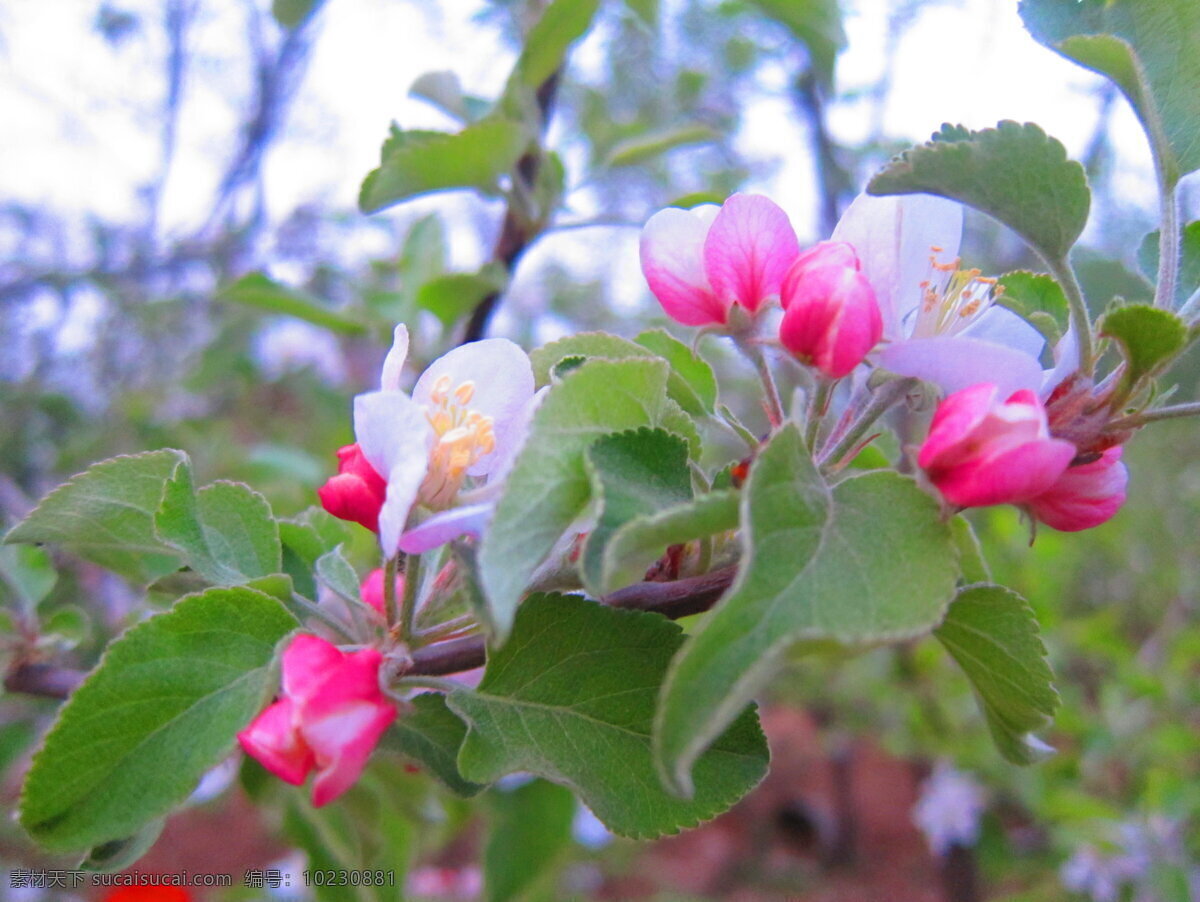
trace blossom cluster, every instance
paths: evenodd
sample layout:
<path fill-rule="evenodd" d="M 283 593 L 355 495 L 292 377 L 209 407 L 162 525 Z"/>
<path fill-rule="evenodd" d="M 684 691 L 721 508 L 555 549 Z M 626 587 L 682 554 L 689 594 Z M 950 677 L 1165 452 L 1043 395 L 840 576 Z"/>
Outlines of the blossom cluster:
<path fill-rule="evenodd" d="M 876 197 L 861 195 L 849 208 L 829 239 L 803 251 L 785 213 L 766 197 L 737 194 L 719 206 L 662 210 L 649 220 L 641 237 L 641 260 L 646 279 L 665 312 L 681 324 L 706 326 L 746 340 L 776 301 L 783 310 L 777 329 L 777 344 L 825 380 L 839 380 L 867 367 L 923 380 L 944 393 L 916 461 L 948 504 L 958 508 L 1018 504 L 1037 520 L 1065 532 L 1094 527 L 1110 519 L 1124 502 L 1128 476 L 1119 447 L 1083 448 L 1051 430 L 1046 401 L 1078 367 L 1074 336 L 1069 332 L 1054 350 L 1056 365 L 1044 373 L 1040 361 L 1045 343 L 1039 331 L 997 301 L 1003 292 L 995 279 L 961 266 L 957 253 L 962 231 L 961 206 L 933 196 Z"/>

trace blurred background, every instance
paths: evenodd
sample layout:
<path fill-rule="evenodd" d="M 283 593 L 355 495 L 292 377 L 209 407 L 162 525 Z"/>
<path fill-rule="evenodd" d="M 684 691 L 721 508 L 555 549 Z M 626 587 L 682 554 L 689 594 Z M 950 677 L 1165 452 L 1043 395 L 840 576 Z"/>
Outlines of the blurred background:
<path fill-rule="evenodd" d="M 1038 122 L 1087 167 L 1093 195 L 1091 221 L 1074 259 L 1090 304 L 1151 296 L 1136 252 L 1158 209 L 1149 153 L 1131 109 L 1111 86 L 1032 41 L 1009 0 L 608 0 L 546 98 L 544 214 L 511 261 L 502 260 L 506 199 L 487 189 L 432 193 L 369 216 L 358 211 L 358 190 L 394 120 L 403 129 L 457 130 L 500 95 L 539 0 L 57 0 L 0 5 L 0 527 L 7 528 L 62 479 L 107 456 L 166 446 L 188 451 L 204 479 L 241 479 L 265 493 L 281 516 L 306 509 L 351 435 L 350 397 L 373 383 L 394 322 L 408 322 L 422 363 L 482 328 L 532 347 L 577 330 L 606 329 L 627 335 L 667 322 L 645 286 L 636 257 L 640 225 L 662 205 L 720 200 L 737 189 L 769 194 L 788 212 L 804 244 L 823 239 L 875 168 L 947 121 L 980 129 L 1005 118 Z M 1024 592 L 1039 615 L 1064 703 L 1047 739 L 1058 754 L 1029 770 L 1007 765 L 994 750 L 966 682 L 931 642 L 874 652 L 846 661 L 801 661 L 765 702 L 774 761 L 768 782 L 731 813 L 692 833 L 646 845 L 610 838 L 588 813 L 537 784 L 501 786 L 472 808 L 386 754 L 372 768 L 375 787 L 308 821 L 253 773 L 217 772 L 138 867 L 143 870 L 297 874 L 305 866 L 392 868 L 414 898 L 475 898 L 490 845 L 524 806 L 571 807 L 552 867 L 527 898 L 909 900 L 1200 899 L 1200 629 L 1196 625 L 1200 516 L 1200 432 L 1177 420 L 1140 434 L 1130 447 L 1131 501 L 1109 525 L 1080 535 L 1040 531 L 1034 544 L 1012 510 L 978 511 L 977 524 L 998 581 Z M 107 639 L 170 598 L 146 595 L 85 562 L 5 545 L 0 547 L 1 651 L 90 668 Z M 4 802 L 11 808 L 32 746 L 54 712 L 55 702 L 10 695 L 0 698 Z M 1023 245 L 991 220 L 970 215 L 963 257 L 989 274 L 1038 266 Z M 725 374 L 723 401 L 753 420 L 748 374 L 712 339 L 702 349 Z M 0 867 L 73 867 L 38 856 L 9 818 L 0 825 Z M 193 896 L 197 898 L 361 898 L 266 884 Z M 1170 374 L 1185 399 L 1196 397 L 1195 355 Z M 59 899 L 69 893 L 2 886 L 0 899 Z M 1200 217 L 1195 180 L 1183 183 L 1184 222 Z M 501 292 L 490 322 L 472 321 L 479 301 Z M 373 543 L 361 534 L 353 550 L 365 571 Z"/>

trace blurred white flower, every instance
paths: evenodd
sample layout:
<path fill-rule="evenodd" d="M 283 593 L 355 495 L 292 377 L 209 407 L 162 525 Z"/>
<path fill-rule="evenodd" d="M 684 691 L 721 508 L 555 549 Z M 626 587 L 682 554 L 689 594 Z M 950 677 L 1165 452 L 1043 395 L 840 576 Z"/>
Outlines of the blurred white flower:
<path fill-rule="evenodd" d="M 939 856 L 947 853 L 953 845 L 972 846 L 978 839 L 980 818 L 986 807 L 986 792 L 970 776 L 957 770 L 947 762 L 941 760 L 935 767 L 933 773 L 922 785 L 920 797 L 913 811 L 913 821 L 924 834 L 933 852 Z"/>
<path fill-rule="evenodd" d="M 335 385 L 345 380 L 345 362 L 336 338 L 327 331 L 311 324 L 292 319 L 281 319 L 269 323 L 255 336 L 252 354 L 267 380 L 276 380 L 305 368 L 311 368 L 326 384 Z"/>

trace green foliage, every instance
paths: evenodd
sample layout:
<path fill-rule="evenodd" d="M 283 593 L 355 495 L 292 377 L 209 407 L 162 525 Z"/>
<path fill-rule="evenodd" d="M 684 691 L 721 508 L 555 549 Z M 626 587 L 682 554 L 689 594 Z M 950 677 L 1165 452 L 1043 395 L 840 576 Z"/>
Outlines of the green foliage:
<path fill-rule="evenodd" d="M 155 529 L 162 542 L 180 553 L 187 565 L 214 585 L 235 585 L 277 573 L 282 569 L 279 531 L 268 503 L 262 495 L 239 483 L 219 482 L 206 486 L 197 492 L 193 488 L 190 467 L 181 466 L 166 484 L 161 505 L 155 516 Z"/>
<path fill-rule="evenodd" d="M 801 641 L 830 640 L 847 645 L 871 644 L 918 635 L 934 628 L 953 594 L 958 568 L 952 538 L 933 501 L 910 480 L 888 471 L 852 476 L 830 490 L 812 464 L 798 430 L 790 424 L 774 435 L 753 463 L 742 497 L 743 558 L 734 586 L 672 663 L 655 728 L 655 758 L 665 782 L 681 795 L 690 793 L 693 761 L 772 675 L 790 647 Z"/>
<path fill-rule="evenodd" d="M 998 303 L 1021 315 L 1040 331 L 1050 345 L 1056 344 L 1069 326 L 1069 307 L 1065 294 L 1055 279 L 1049 275 L 1015 270 L 1000 277 L 999 283 L 1005 291 L 996 299 Z"/>
<path fill-rule="evenodd" d="M 505 287 L 507 277 L 503 267 L 494 264 L 486 266 L 477 273 L 449 273 L 435 277 L 421 285 L 416 294 L 416 303 L 419 308 L 431 312 L 448 328 L 452 327 L 461 319 L 468 314 L 488 295 L 501 290 Z"/>
<path fill-rule="evenodd" d="M 314 296 L 282 284 L 261 273 L 251 273 L 226 286 L 218 295 L 219 300 L 252 308 L 266 312 L 294 317 L 340 334 L 355 336 L 367 334 L 366 326 L 356 319 L 332 309 Z"/>
<path fill-rule="evenodd" d="M 510 642 L 491 655 L 477 691 L 458 690 L 449 697 L 449 706 L 468 722 L 468 733 L 459 755 L 459 767 L 468 779 L 489 782 L 508 772 L 527 771 L 573 788 L 609 830 L 624 836 L 649 838 L 692 826 L 727 809 L 764 776 L 769 753 L 752 710 L 742 710 L 730 727 L 695 763 L 695 794 L 689 801 L 667 795 L 657 777 L 651 755 L 651 727 L 658 690 L 671 658 L 684 640 L 679 627 L 659 615 L 614 609 L 571 596 L 534 595 L 519 608 Z"/>
<path fill-rule="evenodd" d="M 17 606 L 27 611 L 33 611 L 52 591 L 58 578 L 49 555 L 42 548 L 17 545 L 0 545 L 0 576 L 11 591 Z"/>
<path fill-rule="evenodd" d="M 111 644 L 97 668 L 71 696 L 34 759 L 21 798 L 21 823 L 41 845 L 56 852 L 83 849 L 129 836 L 182 801 L 194 788 L 201 776 L 229 753 L 235 736 L 257 714 L 276 686 L 273 668 L 276 645 L 298 625 L 292 616 L 274 599 L 246 587 L 214 589 L 183 599 L 171 610 L 136 625 Z"/>
<path fill-rule="evenodd" d="M 717 402 L 718 392 L 716 378 L 711 366 L 691 348 L 661 329 L 643 331 L 635 337 L 634 342 L 650 350 L 671 363 L 672 371 L 668 384 L 668 393 L 687 413 L 697 416 L 713 413 Z"/>
<path fill-rule="evenodd" d="M 832 85 L 837 54 L 846 47 L 846 37 L 843 29 L 840 4 L 835 0 L 751 0 L 767 15 L 781 22 L 805 45 L 810 54 L 811 66 L 824 86 Z"/>
<path fill-rule="evenodd" d="M 571 828 L 576 806 L 575 798 L 567 788 L 542 780 L 533 780 L 510 791 L 496 790 L 489 798 L 491 814 L 487 844 L 482 858 L 485 884 L 484 898 L 490 902 L 511 902 L 532 897 L 554 898 L 550 884 L 559 864 L 571 846 Z"/>
<path fill-rule="evenodd" d="M 273 0 L 271 9 L 273 15 L 282 27 L 289 29 L 295 29 L 309 20 L 324 3 L 324 0 Z"/>
<path fill-rule="evenodd" d="M 187 456 L 179 450 L 161 450 L 103 460 L 52 491 L 22 522 L 5 535 L 5 543 L 53 543 L 143 585 L 178 569 L 179 561 L 173 550 L 157 537 L 153 520 L 167 482 L 181 466 L 187 466 Z"/>
<path fill-rule="evenodd" d="M 1187 325 L 1177 316 L 1166 310 L 1145 305 L 1132 305 L 1119 308 L 1107 314 L 1100 323 L 1100 334 L 1113 338 L 1120 344 L 1127 363 L 1125 378 L 1126 384 L 1135 385 L 1144 378 L 1154 374 L 1178 354 L 1186 346 L 1188 335 Z"/>
<path fill-rule="evenodd" d="M 510 86 L 517 85 L 529 90 L 535 90 L 561 67 L 571 46 L 587 32 L 599 7 L 599 0 L 554 0 L 545 9 L 538 21 L 525 37 L 524 44 L 510 80 Z"/>
<path fill-rule="evenodd" d="M 642 429 L 610 435 L 597 440 L 585 453 L 593 479 L 593 493 L 600 505 L 598 521 L 588 536 L 580 561 L 584 584 L 595 594 L 602 594 L 604 582 L 602 571 L 607 545 L 618 531 L 632 521 L 649 517 L 662 509 L 690 501 L 692 493 L 687 444 L 680 438 L 660 429 Z"/>
<path fill-rule="evenodd" d="M 436 693 L 422 693 L 411 699 L 412 711 L 403 714 L 384 737 L 385 745 L 425 765 L 440 781 L 457 795 L 468 797 L 478 794 L 485 785 L 464 779 L 458 768 L 457 756 L 467 731 L 466 726 L 460 718 L 447 707 L 444 695 Z"/>
<path fill-rule="evenodd" d="M 964 588 L 951 605 L 942 624 L 933 633 L 966 673 L 977 693 L 995 743 L 1006 759 L 1017 764 L 1030 764 L 1044 756 L 1048 749 L 1032 736 L 1033 731 L 1043 729 L 1050 723 L 1059 701 L 1033 611 L 1022 597 L 1004 587 L 979 584 Z"/>
<path fill-rule="evenodd" d="M 631 341 L 606 332 L 584 332 L 574 334 L 534 349 L 530 355 L 536 383 L 540 386 L 548 384 L 562 362 L 569 359 L 597 359 L 620 360 L 635 358 L 666 359 L 671 365 L 667 386 L 668 395 L 687 413 L 696 416 L 711 413 L 715 406 L 717 391 L 715 377 L 710 366 L 685 345 L 662 330 L 647 330 Z"/>
<path fill-rule="evenodd" d="M 524 449 L 520 452 L 497 506 L 491 527 L 483 540 L 479 556 L 481 582 L 499 635 L 506 636 L 518 601 L 531 575 L 574 521 L 583 514 L 592 495 L 584 454 L 594 441 L 608 434 L 646 426 L 658 427 L 669 410 L 666 396 L 667 364 L 657 359 L 592 360 L 566 374 L 550 391 L 534 416 Z"/>
<path fill-rule="evenodd" d="M 1091 199 L 1083 166 L 1068 159 L 1062 144 L 1035 125 L 1004 121 L 995 128 L 973 131 L 960 126 L 944 125 L 931 141 L 904 152 L 873 178 L 866 189 L 872 194 L 884 195 L 926 192 L 958 201 L 987 213 L 1014 230 L 1049 262 L 1063 261 L 1086 223 Z"/>
<path fill-rule="evenodd" d="M 498 180 L 513 168 L 525 149 L 528 139 L 521 126 L 505 119 L 491 118 L 467 126 L 459 133 L 405 132 L 393 125 L 391 134 L 383 148 L 380 167 L 370 172 L 363 181 L 358 204 L 364 213 L 374 213 L 394 204 L 426 193 L 462 188 L 496 192 Z"/>
<path fill-rule="evenodd" d="M 1020 14 L 1034 38 L 1062 55 L 1113 80 L 1125 94 L 1145 128 L 1165 184 L 1172 188 L 1182 175 L 1200 168 L 1200 5 L 1187 0 L 1021 0 Z"/>
<path fill-rule="evenodd" d="M 1186 225 L 1182 232 L 1180 247 L 1181 257 L 1175 298 L 1170 301 L 1177 307 L 1181 306 L 1193 293 L 1200 289 L 1200 221 L 1195 221 Z M 1138 250 L 1138 263 L 1144 274 L 1152 280 L 1156 278 L 1159 264 L 1160 232 L 1156 230 L 1147 234 Z"/>
<path fill-rule="evenodd" d="M 685 503 L 668 507 L 631 519 L 614 532 L 604 550 L 600 592 L 605 594 L 638 581 L 652 563 L 660 557 L 669 546 L 706 538 L 736 529 L 739 521 L 739 494 L 731 489 L 707 493 Z"/>
<path fill-rule="evenodd" d="M 608 150 L 603 163 L 605 167 L 612 168 L 641 165 L 675 148 L 710 143 L 719 136 L 709 125 L 695 123 L 644 132 L 619 141 Z"/>
<path fill-rule="evenodd" d="M 91 849 L 79 865 L 80 869 L 103 872 L 117 872 L 127 869 L 148 852 L 160 836 L 165 825 L 165 819 L 160 818 L 149 822 L 130 836 L 102 843 Z"/>

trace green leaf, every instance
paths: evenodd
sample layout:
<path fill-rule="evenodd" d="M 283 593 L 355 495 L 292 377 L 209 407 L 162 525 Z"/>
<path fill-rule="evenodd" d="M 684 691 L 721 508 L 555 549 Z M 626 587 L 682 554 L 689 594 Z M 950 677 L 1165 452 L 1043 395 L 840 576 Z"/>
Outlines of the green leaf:
<path fill-rule="evenodd" d="M 837 0 L 751 0 L 767 15 L 785 25 L 808 49 L 812 65 L 822 84 L 827 86 L 832 84 L 837 54 L 846 47 L 846 38 L 842 24 L 840 8 Z"/>
<path fill-rule="evenodd" d="M 584 458 L 585 451 L 595 440 L 610 433 L 659 425 L 668 407 L 665 391 L 668 369 L 666 362 L 657 359 L 592 360 L 566 374 L 549 392 L 533 418 L 528 439 L 516 461 L 497 504 L 492 524 L 482 542 L 479 557 L 481 584 L 492 610 L 493 621 L 501 638 L 506 635 L 521 594 L 537 566 L 542 563 L 560 537 L 585 510 L 591 498 L 591 485 Z"/>
<path fill-rule="evenodd" d="M 611 168 L 638 165 L 679 147 L 711 143 L 721 136 L 710 126 L 700 123 L 694 123 L 644 132 L 617 142 L 606 154 L 603 166 Z"/>
<path fill-rule="evenodd" d="M 324 4 L 324 0 L 272 0 L 272 14 L 282 27 L 289 30 L 297 28 L 313 16 L 318 9 Z"/>
<path fill-rule="evenodd" d="M 51 543 L 61 545 L 76 554 L 141 584 L 147 584 L 179 568 L 178 556 L 156 536 L 153 523 L 166 483 L 180 466 L 187 467 L 187 456 L 181 451 L 169 449 L 109 459 L 98 463 L 52 491 L 5 538 L 5 543 Z"/>
<path fill-rule="evenodd" d="M 329 307 L 316 297 L 273 280 L 263 273 L 251 273 L 224 288 L 217 296 L 218 300 L 238 304 L 271 313 L 290 316 L 324 328 L 335 333 L 353 336 L 365 335 L 367 330 L 363 323 Z"/>
<path fill-rule="evenodd" d="M 14 546 L 0 546 L 0 575 L 13 592 L 18 606 L 28 612 L 32 612 L 37 606 L 53 589 L 57 581 L 57 574 L 49 554 L 40 547 Z"/>
<path fill-rule="evenodd" d="M 1056 344 L 1069 326 L 1069 307 L 1065 294 L 1055 279 L 1049 275 L 1024 271 L 1013 271 L 999 277 L 999 285 L 1005 290 L 996 297 L 997 303 L 1012 310 L 1027 320 L 1039 330 L 1050 345 Z"/>
<path fill-rule="evenodd" d="M 950 520 L 952 536 L 959 555 L 959 562 L 963 580 L 967 583 L 975 583 L 990 582 L 992 577 L 989 566 L 983 554 L 982 546 L 970 521 L 964 516 L 960 514 Z"/>
<path fill-rule="evenodd" d="M 91 849 L 80 863 L 78 868 L 85 870 L 109 873 L 118 872 L 129 868 L 151 849 L 160 836 L 165 825 L 165 819 L 154 819 L 130 836 L 102 843 Z"/>
<path fill-rule="evenodd" d="M 531 90 L 535 90 L 563 65 L 570 46 L 587 32 L 599 6 L 599 0 L 554 0 L 545 10 L 538 21 L 528 33 L 510 81 Z"/>
<path fill-rule="evenodd" d="M 527 136 L 519 124 L 503 119 L 493 118 L 471 124 L 458 133 L 403 132 L 393 127 L 392 135 L 385 144 L 380 167 L 369 173 L 364 180 L 359 197 L 359 207 L 365 213 L 374 213 L 394 204 L 429 192 L 465 188 L 494 191 L 501 176 L 511 171 L 527 146 Z"/>
<path fill-rule="evenodd" d="M 412 711 L 403 714 L 384 737 L 383 745 L 423 764 L 448 788 L 459 796 L 468 797 L 478 794 L 486 786 L 463 779 L 457 764 L 457 756 L 467 731 L 466 725 L 446 704 L 445 696 L 437 693 L 422 693 L 411 699 Z"/>
<path fill-rule="evenodd" d="M 1187 345 L 1188 327 L 1178 316 L 1166 310 L 1145 305 L 1132 305 L 1119 308 L 1107 314 L 1100 323 L 1100 334 L 1114 339 L 1120 344 L 1127 363 L 1126 383 L 1132 385 L 1157 372 Z"/>
<path fill-rule="evenodd" d="M 1194 293 L 1200 288 L 1200 221 L 1193 221 L 1184 227 L 1181 238 L 1181 255 L 1176 294 L 1173 302 L 1176 307 L 1180 306 Z M 1146 235 L 1139 249 L 1138 256 L 1139 265 L 1145 275 L 1152 280 L 1156 280 L 1159 261 L 1160 233 L 1156 230 Z"/>
<path fill-rule="evenodd" d="M 473 311 L 482 299 L 488 295 L 503 289 L 507 279 L 502 266 L 488 265 L 476 273 L 452 273 L 439 276 L 423 284 L 417 291 L 416 300 L 417 306 L 434 314 L 446 328 L 453 328 L 458 321 Z"/>
<path fill-rule="evenodd" d="M 696 793 L 690 801 L 668 796 L 657 778 L 651 756 L 651 726 L 659 685 L 673 653 L 683 641 L 681 628 L 656 614 L 613 609 L 572 596 L 533 595 L 518 609 L 512 640 L 489 657 L 485 674 L 476 691 L 455 691 L 447 701 L 468 723 L 468 733 L 459 755 L 459 767 L 470 780 L 491 781 L 508 772 L 527 771 L 572 788 L 610 830 L 623 836 L 650 838 L 689 827 L 724 811 L 761 779 L 767 765 L 767 749 L 753 710 L 743 710 L 730 727 L 696 763 Z"/>
<path fill-rule="evenodd" d="M 258 713 L 275 688 L 274 662 L 276 645 L 298 625 L 277 600 L 249 588 L 217 588 L 183 599 L 171 610 L 137 624 L 110 645 L 96 669 L 71 696 L 37 754 L 25 782 L 21 800 L 21 823 L 37 842 L 53 852 L 83 849 L 132 835 L 146 823 L 167 813 L 190 794 L 203 774 L 229 754 L 236 734 Z"/>
<path fill-rule="evenodd" d="M 944 125 L 930 142 L 903 152 L 871 180 L 867 191 L 875 196 L 926 192 L 959 201 L 990 215 L 1013 229 L 1048 261 L 1063 261 L 1086 224 L 1091 199 L 1082 165 L 1067 158 L 1064 146 L 1035 125 L 1004 121 L 996 127 L 973 132 L 961 126 Z"/>
<path fill-rule="evenodd" d="M 167 484 L 160 507 L 155 517 L 155 529 L 163 542 L 181 553 L 189 566 L 211 583 L 218 585 L 238 585 L 253 579 L 278 573 L 282 568 L 281 548 L 278 528 L 266 498 L 243 484 L 223 481 L 212 483 L 197 492 L 193 490 L 190 468 L 181 467 Z"/>
<path fill-rule="evenodd" d="M 606 547 L 616 531 L 631 521 L 657 513 L 660 509 L 690 501 L 692 494 L 687 445 L 684 440 L 661 429 L 641 429 L 601 437 L 585 452 L 593 478 L 593 491 L 601 504 L 598 522 L 588 536 L 580 560 L 580 570 L 585 584 L 593 594 L 602 594 L 602 569 Z"/>
<path fill-rule="evenodd" d="M 347 537 L 341 521 L 335 519 L 318 507 L 309 509 L 295 519 L 278 521 L 282 550 L 282 571 L 290 576 L 297 592 L 306 597 L 315 600 L 317 591 L 314 573 L 318 561 L 322 555 L 343 543 Z"/>
<path fill-rule="evenodd" d="M 1045 660 L 1046 652 L 1038 633 L 1038 625 L 1032 610 L 1021 596 L 1001 586 L 981 584 L 965 587 L 950 606 L 944 621 L 933 633 L 965 672 L 976 690 L 995 743 L 1006 759 L 1018 764 L 1030 764 L 1049 750 L 1030 734 L 1049 725 L 1058 703 L 1058 696 L 1052 684 L 1053 676 Z"/>
<path fill-rule="evenodd" d="M 550 383 L 552 374 L 556 374 L 559 364 L 566 360 L 577 358 L 619 360 L 642 358 L 651 359 L 665 358 L 671 365 L 668 381 L 668 394 L 685 412 L 700 416 L 711 411 L 716 399 L 716 383 L 710 367 L 680 342 L 659 329 L 641 333 L 634 342 L 606 332 L 589 332 L 577 333 L 547 344 L 532 351 L 530 357 L 536 383 L 540 387 Z"/>
<path fill-rule="evenodd" d="M 830 640 L 846 645 L 861 646 L 919 635 L 935 627 L 956 589 L 957 557 L 948 526 L 941 519 L 936 502 L 908 479 L 893 472 L 870 472 L 845 479 L 831 491 L 818 474 L 794 425 L 788 425 L 774 435 L 757 457 L 742 494 L 743 559 L 734 586 L 676 658 L 664 685 L 655 731 L 656 759 L 665 783 L 680 794 L 690 793 L 693 762 L 774 673 L 790 647 L 802 640 Z"/>
<path fill-rule="evenodd" d="M 426 101 L 453 118 L 464 124 L 470 120 L 460 81 L 456 73 L 448 70 L 425 72 L 415 80 L 408 91 L 410 96 Z"/>
<path fill-rule="evenodd" d="M 489 902 L 507 902 L 531 898 L 554 898 L 552 880 L 572 844 L 572 824 L 576 808 L 574 796 L 567 788 L 542 780 L 532 780 L 510 791 L 496 790 L 490 797 L 491 817 L 487 844 L 483 855 L 484 897 Z"/>
<path fill-rule="evenodd" d="M 686 503 L 673 506 L 631 520 L 615 532 L 605 548 L 600 593 L 605 594 L 641 580 L 646 571 L 665 551 L 669 546 L 707 537 L 736 529 L 739 521 L 739 493 L 731 490 L 710 492 Z"/>
<path fill-rule="evenodd" d="M 1109 77 L 1125 94 L 1145 128 L 1166 184 L 1172 187 L 1182 175 L 1200 168 L 1200 5 L 1190 0 L 1024 0 L 1019 7 L 1023 21 L 1036 40 L 1083 66 Z"/>
<path fill-rule="evenodd" d="M 688 346 L 661 329 L 643 331 L 633 341 L 667 360 L 671 364 L 672 372 L 668 385 L 668 393 L 688 413 L 694 416 L 712 414 L 716 407 L 718 391 L 717 381 L 711 366 Z"/>
<path fill-rule="evenodd" d="M 352 565 L 345 559 L 340 546 L 323 554 L 315 563 L 315 573 L 319 581 L 348 603 L 361 603 L 361 581 Z"/>

